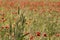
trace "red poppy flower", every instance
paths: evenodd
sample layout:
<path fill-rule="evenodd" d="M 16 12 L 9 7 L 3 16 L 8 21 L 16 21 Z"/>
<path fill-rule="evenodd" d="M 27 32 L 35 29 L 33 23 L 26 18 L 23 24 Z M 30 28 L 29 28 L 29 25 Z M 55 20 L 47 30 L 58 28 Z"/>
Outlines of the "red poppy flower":
<path fill-rule="evenodd" d="M 56 4 L 55 5 L 60 7 L 60 2 L 56 2 Z"/>
<path fill-rule="evenodd" d="M 47 34 L 45 33 L 42 35 L 45 37 L 47 37 Z"/>
<path fill-rule="evenodd" d="M 4 20 L 4 17 L 1 19 Z"/>
<path fill-rule="evenodd" d="M 14 3 L 15 4 L 13 1 L 8 4 L 12 7 L 14 7 Z"/>
<path fill-rule="evenodd" d="M 8 19 L 3 19 L 2 22 L 4 22 Z"/>
<path fill-rule="evenodd" d="M 56 8 L 55 11 L 57 11 L 59 13 L 60 12 L 60 8 Z"/>
<path fill-rule="evenodd" d="M 57 34 L 54 36 L 59 37 L 60 35 L 60 34 Z"/>
<path fill-rule="evenodd" d="M 17 12 L 12 12 L 12 14 L 17 14 Z"/>
<path fill-rule="evenodd" d="M 39 36 L 40 36 L 40 32 L 36 32 L 36 35 Z"/>
<path fill-rule="evenodd" d="M 2 6 L 2 0 L 0 0 L 0 6 Z"/>
<path fill-rule="evenodd" d="M 45 6 L 45 4 L 42 0 L 40 3 L 39 1 L 39 5 L 43 7 Z"/>
<path fill-rule="evenodd" d="M 29 1 L 25 1 L 25 6 L 29 5 L 31 3 Z"/>
<path fill-rule="evenodd" d="M 30 38 L 30 40 L 33 40 L 34 36 L 31 35 Z"/>
<path fill-rule="evenodd" d="M 2 28 L 3 30 L 5 26 L 2 26 Z"/>
<path fill-rule="evenodd" d="M 50 6 L 54 7 L 55 6 L 55 2 L 50 2 L 46 3 L 48 5 L 46 6 L 52 7 Z"/>
<path fill-rule="evenodd" d="M 20 2 L 20 7 L 22 10 L 25 6 L 25 2 Z"/>
<path fill-rule="evenodd" d="M 9 29 L 9 25 L 6 25 L 5 28 L 8 29 Z"/>
<path fill-rule="evenodd" d="M 30 6 L 29 9 L 32 10 L 35 8 L 32 6 Z"/>

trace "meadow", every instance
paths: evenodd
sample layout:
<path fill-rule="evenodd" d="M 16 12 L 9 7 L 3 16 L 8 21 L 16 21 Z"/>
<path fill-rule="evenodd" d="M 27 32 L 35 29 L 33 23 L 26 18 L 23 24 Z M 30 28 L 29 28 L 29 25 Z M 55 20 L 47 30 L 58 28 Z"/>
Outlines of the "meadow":
<path fill-rule="evenodd" d="M 0 40 L 60 40 L 60 1 L 58 0 L 48 0 L 50 1 L 46 0 L 47 1 L 41 0 L 43 1 L 39 0 L 0 0 Z"/>

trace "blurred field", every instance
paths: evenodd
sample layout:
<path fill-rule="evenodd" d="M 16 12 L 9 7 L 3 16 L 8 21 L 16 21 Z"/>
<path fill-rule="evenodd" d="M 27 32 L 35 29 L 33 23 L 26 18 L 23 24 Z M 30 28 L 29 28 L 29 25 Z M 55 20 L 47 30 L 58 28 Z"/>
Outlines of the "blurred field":
<path fill-rule="evenodd" d="M 60 0 L 41 0 L 43 1 L 39 0 L 28 0 L 30 1 L 26 0 L 0 0 L 0 40 L 60 40 Z"/>

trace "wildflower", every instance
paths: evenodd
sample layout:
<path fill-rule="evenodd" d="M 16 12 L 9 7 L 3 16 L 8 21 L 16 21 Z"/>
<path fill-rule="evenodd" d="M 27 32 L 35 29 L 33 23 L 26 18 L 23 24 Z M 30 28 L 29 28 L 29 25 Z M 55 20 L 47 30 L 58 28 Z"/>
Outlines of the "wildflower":
<path fill-rule="evenodd" d="M 47 34 L 45 33 L 42 35 L 45 37 L 47 37 Z"/>
<path fill-rule="evenodd" d="M 6 2 L 5 0 L 3 7 L 4 5 L 4 9 L 8 11 L 9 9 L 10 11 L 9 3 L 11 2 L 8 0 Z"/>
<path fill-rule="evenodd" d="M 46 10 L 50 13 L 52 10 L 52 8 L 48 8 L 50 9 Z"/>
<path fill-rule="evenodd" d="M 30 37 L 30 40 L 33 40 L 34 36 L 32 34 Z"/>
<path fill-rule="evenodd" d="M 36 35 L 39 36 L 40 36 L 40 32 L 36 32 Z"/>
<path fill-rule="evenodd" d="M 45 6 L 45 4 L 42 0 L 40 3 L 39 1 L 39 5 L 43 7 Z"/>
<path fill-rule="evenodd" d="M 3 19 L 2 22 L 4 22 L 8 19 Z"/>
<path fill-rule="evenodd" d="M 20 7 L 22 10 L 25 6 L 25 2 L 20 2 Z"/>
<path fill-rule="evenodd" d="M 38 10 L 35 6 L 34 9 L 35 12 Z"/>
<path fill-rule="evenodd" d="M 8 1 L 5 1 L 6 6 L 14 7 L 15 3 L 16 2 L 12 1 L 6 0 Z"/>
<path fill-rule="evenodd" d="M 28 5 L 30 5 L 29 9 L 32 10 L 33 10 L 35 6 L 34 7 L 34 2 L 30 2 L 30 4 Z"/>
<path fill-rule="evenodd" d="M 14 21 L 18 20 L 16 19 L 18 18 L 13 18 Z"/>
<path fill-rule="evenodd" d="M 37 11 L 38 3 L 39 2 L 30 2 L 30 8 L 28 9 L 33 10 L 34 8 L 34 11 Z"/>
<path fill-rule="evenodd" d="M 2 20 L 4 20 L 4 17 L 2 17 Z"/>
<path fill-rule="evenodd" d="M 31 23 L 31 20 L 27 20 L 26 23 L 28 25 L 32 24 Z"/>
<path fill-rule="evenodd" d="M 60 34 L 57 34 L 54 36 L 59 37 L 60 35 Z"/>
<path fill-rule="evenodd" d="M 2 6 L 2 0 L 0 0 L 0 6 Z"/>
<path fill-rule="evenodd" d="M 1 19 L 4 20 L 5 19 L 3 15 Z"/>
<path fill-rule="evenodd" d="M 56 4 L 55 5 L 59 7 L 60 7 L 60 2 L 56 2 Z"/>
<path fill-rule="evenodd" d="M 46 4 L 50 7 L 54 7 L 55 6 L 55 2 L 49 2 Z"/>
<path fill-rule="evenodd" d="M 39 10 L 41 15 L 43 13 L 45 12 L 45 9 L 43 8 Z"/>
<path fill-rule="evenodd" d="M 33 10 L 35 8 L 32 6 L 28 8 L 31 10 Z"/>
<path fill-rule="evenodd" d="M 41 4 L 38 4 L 41 2 L 35 2 L 35 7 L 37 7 Z"/>
<path fill-rule="evenodd" d="M 30 4 L 30 6 L 34 6 L 34 2 L 30 2 L 29 6 Z"/>
<path fill-rule="evenodd" d="M 2 15 L 3 16 L 5 16 L 4 12 Z"/>
<path fill-rule="evenodd" d="M 14 1 L 10 2 L 10 6 L 13 7 L 14 7 L 14 2 L 12 2 Z"/>
<path fill-rule="evenodd" d="M 25 2 L 25 6 L 29 5 L 31 3 L 28 1 L 23 1 Z"/>
<path fill-rule="evenodd" d="M 12 12 L 12 14 L 17 14 L 17 12 Z"/>
<path fill-rule="evenodd" d="M 9 29 L 9 25 L 6 25 L 5 28 L 8 29 Z"/>
<path fill-rule="evenodd" d="M 38 7 L 38 2 L 30 2 L 30 6 Z"/>
<path fill-rule="evenodd" d="M 57 11 L 59 13 L 60 12 L 60 8 L 56 8 L 55 11 Z"/>
<path fill-rule="evenodd" d="M 3 29 L 4 29 L 5 26 L 0 27 Z"/>

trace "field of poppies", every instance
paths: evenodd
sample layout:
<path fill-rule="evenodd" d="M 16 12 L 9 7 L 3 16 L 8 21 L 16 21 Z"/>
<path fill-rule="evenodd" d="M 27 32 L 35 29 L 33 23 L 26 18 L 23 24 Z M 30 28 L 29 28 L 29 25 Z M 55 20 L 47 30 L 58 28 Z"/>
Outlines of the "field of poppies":
<path fill-rule="evenodd" d="M 60 1 L 58 0 L 48 0 L 50 1 L 46 0 L 47 1 L 43 0 L 0 0 L 0 40 L 60 40 Z"/>

